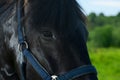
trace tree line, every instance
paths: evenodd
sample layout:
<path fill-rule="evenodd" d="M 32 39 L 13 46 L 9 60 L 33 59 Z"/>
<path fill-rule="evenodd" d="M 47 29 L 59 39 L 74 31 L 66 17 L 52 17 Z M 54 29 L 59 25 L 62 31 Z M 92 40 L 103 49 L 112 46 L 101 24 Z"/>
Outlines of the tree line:
<path fill-rule="evenodd" d="M 88 15 L 87 27 L 89 31 L 89 37 L 88 42 L 90 46 L 97 47 L 120 47 L 120 13 L 119 13 L 115 16 L 106 16 L 102 13 L 101 13 L 98 15 L 94 14 L 96 13 L 92 13 Z"/>

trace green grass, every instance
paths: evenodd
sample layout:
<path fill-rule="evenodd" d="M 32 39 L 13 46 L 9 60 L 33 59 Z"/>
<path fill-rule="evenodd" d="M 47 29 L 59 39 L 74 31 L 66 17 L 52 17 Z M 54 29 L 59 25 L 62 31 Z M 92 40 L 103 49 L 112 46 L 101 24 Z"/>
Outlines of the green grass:
<path fill-rule="evenodd" d="M 108 49 L 102 48 L 99 48 L 95 49 L 89 49 L 90 57 L 93 64 L 97 69 L 98 73 L 98 76 L 99 80 L 120 80 L 120 49 L 118 48 L 106 48 Z"/>

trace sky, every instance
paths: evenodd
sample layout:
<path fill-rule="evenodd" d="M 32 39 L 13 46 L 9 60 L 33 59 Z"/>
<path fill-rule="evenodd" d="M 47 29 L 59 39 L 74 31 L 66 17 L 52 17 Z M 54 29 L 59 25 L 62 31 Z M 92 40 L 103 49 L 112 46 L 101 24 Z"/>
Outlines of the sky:
<path fill-rule="evenodd" d="M 113 16 L 118 14 L 119 11 L 120 13 L 120 0 L 77 0 L 80 5 L 81 5 L 84 10 L 84 11 L 87 15 L 92 12 L 93 12 L 97 13 L 95 14 L 104 13 L 104 15 L 109 16 Z"/>

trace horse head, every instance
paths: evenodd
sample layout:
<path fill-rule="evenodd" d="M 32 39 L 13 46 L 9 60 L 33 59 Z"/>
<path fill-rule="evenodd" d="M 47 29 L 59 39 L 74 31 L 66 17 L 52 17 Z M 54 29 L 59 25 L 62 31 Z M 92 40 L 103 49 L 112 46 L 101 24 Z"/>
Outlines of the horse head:
<path fill-rule="evenodd" d="M 3 34 L 1 37 L 1 43 L 0 55 L 1 59 L 0 63 L 1 73 L 1 78 L 6 79 L 9 77 L 13 76 L 13 78 L 23 80 L 42 80 L 44 76 L 44 72 L 50 76 L 50 78 L 45 78 L 45 80 L 56 79 L 56 77 L 61 80 L 67 80 L 70 78 L 76 80 L 97 80 L 95 69 L 90 65 L 92 65 L 90 61 L 86 45 L 87 37 L 88 33 L 85 27 L 85 21 L 86 17 L 83 13 L 81 8 L 76 1 L 77 0 L 10 0 L 11 2 L 4 0 L 8 3 L 5 11 L 1 15 L 0 23 L 2 30 L 1 34 Z M 43 71 L 42 75 L 39 69 L 38 71 L 38 66 Z M 87 71 L 90 70 L 92 71 Z"/>

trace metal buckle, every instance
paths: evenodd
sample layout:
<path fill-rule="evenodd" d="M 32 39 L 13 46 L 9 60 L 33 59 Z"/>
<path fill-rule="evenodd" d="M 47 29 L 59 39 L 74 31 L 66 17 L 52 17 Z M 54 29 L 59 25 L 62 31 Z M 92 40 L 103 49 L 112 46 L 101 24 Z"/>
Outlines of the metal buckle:
<path fill-rule="evenodd" d="M 28 44 L 25 40 L 23 43 L 19 44 L 18 43 L 18 48 L 21 53 L 23 49 L 28 49 Z"/>
<path fill-rule="evenodd" d="M 52 80 L 57 80 L 58 76 L 54 75 L 51 76 Z"/>

